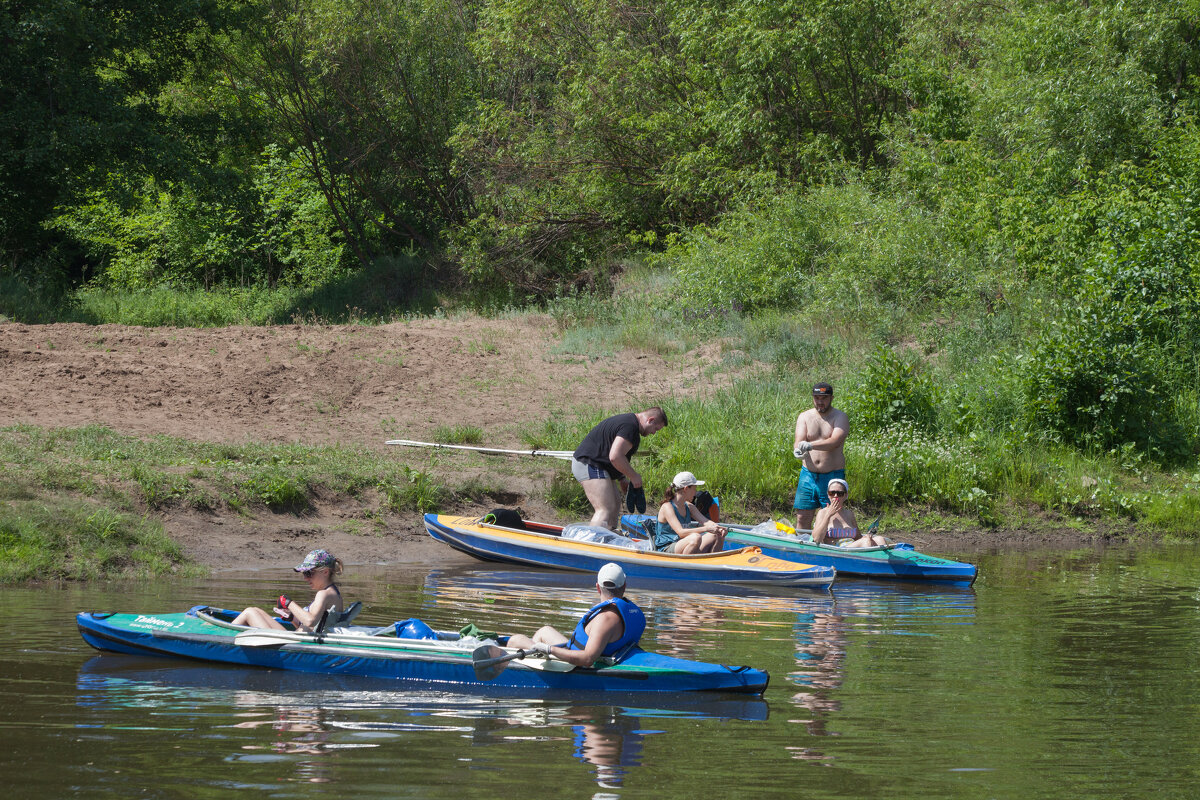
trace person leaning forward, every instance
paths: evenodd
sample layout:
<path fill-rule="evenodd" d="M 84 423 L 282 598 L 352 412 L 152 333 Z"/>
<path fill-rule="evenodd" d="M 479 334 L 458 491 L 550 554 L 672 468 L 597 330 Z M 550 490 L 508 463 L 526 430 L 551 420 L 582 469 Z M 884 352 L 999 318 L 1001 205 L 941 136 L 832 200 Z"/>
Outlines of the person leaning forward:
<path fill-rule="evenodd" d="M 615 415 L 602 420 L 590 431 L 573 454 L 572 473 L 580 483 L 594 511 L 590 524 L 613 530 L 618 529 L 620 507 L 623 494 L 619 481 L 628 480 L 631 498 L 640 499 L 640 511 L 646 511 L 642 476 L 632 467 L 630 460 L 639 448 L 642 436 L 651 435 L 667 425 L 667 416 L 659 406 L 640 412 Z"/>
<path fill-rule="evenodd" d="M 833 387 L 822 381 L 813 387 L 813 408 L 806 410 L 799 415 L 796 422 L 793 455 L 803 461 L 794 500 L 798 530 L 811 528 L 816 510 L 829 504 L 827 489 L 829 481 L 834 478 L 845 479 L 845 461 L 843 447 L 849 428 L 848 416 L 832 406 Z"/>
<path fill-rule="evenodd" d="M 646 626 L 645 613 L 634 603 L 624 598 L 626 583 L 625 571 L 617 564 L 608 562 L 597 572 L 596 587 L 600 600 L 578 622 L 572 635 L 568 638 L 549 625 L 541 627 L 531 638 L 518 633 L 510 636 L 505 646 L 551 656 L 580 667 L 589 667 L 602 656 L 619 658 L 638 644 Z"/>

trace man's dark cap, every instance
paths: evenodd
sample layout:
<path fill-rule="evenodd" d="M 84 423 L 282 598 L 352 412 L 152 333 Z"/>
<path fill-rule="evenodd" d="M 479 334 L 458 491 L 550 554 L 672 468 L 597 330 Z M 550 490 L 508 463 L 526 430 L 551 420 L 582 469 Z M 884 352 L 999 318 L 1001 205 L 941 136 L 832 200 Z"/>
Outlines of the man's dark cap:
<path fill-rule="evenodd" d="M 833 396 L 833 388 L 829 383 L 821 382 L 814 385 L 812 392 L 814 396 Z"/>

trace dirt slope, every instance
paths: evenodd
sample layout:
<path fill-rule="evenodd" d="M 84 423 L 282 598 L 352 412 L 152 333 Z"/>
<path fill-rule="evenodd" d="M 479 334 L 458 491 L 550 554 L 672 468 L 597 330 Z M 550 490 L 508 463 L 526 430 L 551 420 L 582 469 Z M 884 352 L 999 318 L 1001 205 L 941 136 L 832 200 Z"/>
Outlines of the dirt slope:
<path fill-rule="evenodd" d="M 622 351 L 598 361 L 556 352 L 552 319 L 535 316 L 516 320 L 430 319 L 379 326 L 288 326 L 271 328 L 171 329 L 67 324 L 36 326 L 0 322 L 0 424 L 28 423 L 49 428 L 103 424 L 119 432 L 141 436 L 163 434 L 197 440 L 230 442 L 259 441 L 362 445 L 384 449 L 387 437 L 429 441 L 436 427 L 463 425 L 483 429 L 487 446 L 520 447 L 519 430 L 580 405 L 599 406 L 615 411 L 636 410 L 661 398 L 705 390 L 702 371 L 710 362 L 703 352 L 690 354 L 684 366 L 652 354 Z M 163 523 L 194 557 L 210 563 L 276 564 L 323 542 L 353 562 L 424 560 L 447 557 L 424 534 L 415 516 L 388 521 L 396 536 L 358 537 L 343 531 L 359 509 L 329 500 L 310 518 L 268 515 L 250 521 L 236 515 L 169 513 Z M 516 502 L 545 516 L 553 514 L 539 499 L 551 470 L 566 467 L 557 461 L 530 467 L 528 477 L 510 479 Z"/>

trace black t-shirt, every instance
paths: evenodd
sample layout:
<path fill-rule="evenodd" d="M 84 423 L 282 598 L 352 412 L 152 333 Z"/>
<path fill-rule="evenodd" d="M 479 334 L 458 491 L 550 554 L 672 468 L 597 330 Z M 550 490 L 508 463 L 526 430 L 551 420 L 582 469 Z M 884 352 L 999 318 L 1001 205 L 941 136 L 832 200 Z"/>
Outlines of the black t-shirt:
<path fill-rule="evenodd" d="M 620 479 L 620 473 L 612 466 L 609 455 L 613 442 L 619 437 L 631 442 L 632 446 L 625 457 L 630 458 L 638 451 L 640 443 L 640 427 L 635 413 L 627 413 L 612 416 L 601 421 L 590 431 L 574 453 L 574 457 L 584 462 L 606 470 L 613 479 Z"/>

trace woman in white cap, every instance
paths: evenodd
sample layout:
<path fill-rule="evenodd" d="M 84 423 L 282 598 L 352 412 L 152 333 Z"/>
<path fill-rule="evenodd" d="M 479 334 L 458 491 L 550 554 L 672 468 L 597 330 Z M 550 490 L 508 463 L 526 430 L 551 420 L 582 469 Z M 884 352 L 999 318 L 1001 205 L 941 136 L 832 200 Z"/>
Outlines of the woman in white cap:
<path fill-rule="evenodd" d="M 855 513 L 847 504 L 848 494 L 848 484 L 844 478 L 831 478 L 828 483 L 827 489 L 829 504 L 818 510 L 813 523 L 812 537 L 814 542 L 849 547 L 864 547 L 881 546 L 887 543 L 883 536 L 859 533 Z"/>
<path fill-rule="evenodd" d="M 693 502 L 698 488 L 706 483 L 687 470 L 675 475 L 664 496 L 664 501 L 658 511 L 654 544 L 656 551 L 685 555 L 723 550 L 726 529 L 712 521 L 699 510 Z"/>
<path fill-rule="evenodd" d="M 233 620 L 234 624 L 283 630 L 288 629 L 279 619 L 292 622 L 297 630 L 310 630 L 319 621 L 326 610 L 343 607 L 340 591 L 333 581 L 336 574 L 342 571 L 342 562 L 324 549 L 312 550 L 293 571 L 301 574 L 315 593 L 313 601 L 307 606 L 303 606 L 286 595 L 280 595 L 276 606 L 273 610 L 277 618 L 261 608 L 255 607 L 247 608 Z"/>

